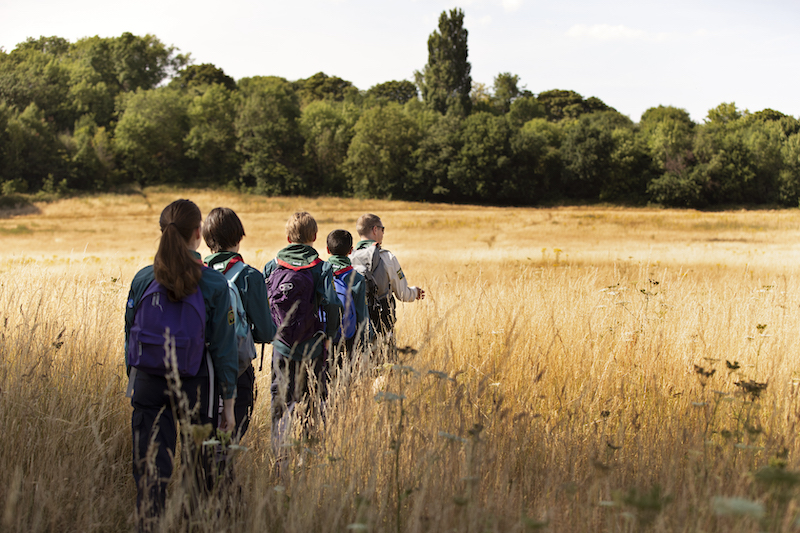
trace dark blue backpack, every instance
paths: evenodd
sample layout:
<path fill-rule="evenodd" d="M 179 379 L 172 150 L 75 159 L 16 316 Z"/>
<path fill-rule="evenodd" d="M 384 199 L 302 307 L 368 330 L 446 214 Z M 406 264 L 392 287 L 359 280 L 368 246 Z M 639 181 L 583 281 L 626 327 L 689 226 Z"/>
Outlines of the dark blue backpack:
<path fill-rule="evenodd" d="M 302 342 L 307 341 L 323 330 L 323 326 L 318 313 L 319 306 L 317 302 L 314 279 L 310 268 L 322 260 L 317 259 L 310 265 L 301 267 L 293 266 L 277 258 L 277 268 L 271 272 L 266 281 L 268 298 L 272 317 L 278 328 L 276 338 L 291 348 Z"/>
<path fill-rule="evenodd" d="M 166 288 L 154 280 L 147 288 L 136 308 L 128 342 L 128 361 L 131 366 L 150 374 L 165 375 L 169 370 L 165 336 L 167 332 L 174 345 L 178 371 L 181 376 L 192 376 L 197 375 L 205 353 L 205 333 L 206 315 L 204 299 L 199 287 L 191 294 L 177 302 L 170 300 Z"/>
<path fill-rule="evenodd" d="M 343 313 L 340 328 L 334 341 L 337 342 L 343 337 L 349 340 L 355 336 L 357 327 L 357 319 L 355 303 L 352 294 L 352 288 L 350 284 L 352 279 L 352 275 L 353 267 L 351 266 L 334 272 L 334 283 L 335 289 L 343 306 Z"/>

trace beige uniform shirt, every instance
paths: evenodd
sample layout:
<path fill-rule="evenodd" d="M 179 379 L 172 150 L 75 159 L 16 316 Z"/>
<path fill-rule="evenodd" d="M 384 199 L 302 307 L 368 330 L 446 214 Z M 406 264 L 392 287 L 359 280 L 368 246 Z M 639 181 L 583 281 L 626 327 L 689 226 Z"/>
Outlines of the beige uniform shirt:
<path fill-rule="evenodd" d="M 389 285 L 393 294 L 400 300 L 406 302 L 411 302 L 417 299 L 418 292 L 418 288 L 414 286 L 409 285 L 396 256 L 387 249 L 381 248 L 380 252 L 380 256 L 389 279 Z M 376 280 L 376 283 L 381 283 Z"/>

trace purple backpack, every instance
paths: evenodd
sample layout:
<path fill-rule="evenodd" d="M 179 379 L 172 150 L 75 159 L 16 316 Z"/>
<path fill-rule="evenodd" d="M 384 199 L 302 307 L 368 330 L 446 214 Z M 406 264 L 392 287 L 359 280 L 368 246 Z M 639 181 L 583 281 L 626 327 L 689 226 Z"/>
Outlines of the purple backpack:
<path fill-rule="evenodd" d="M 324 329 L 319 317 L 314 279 L 310 268 L 322 260 L 318 258 L 311 265 L 300 267 L 293 266 L 279 259 L 276 260 L 278 266 L 269 276 L 266 281 L 268 298 L 272 317 L 278 328 L 275 338 L 281 341 L 292 349 L 298 344 L 310 339 Z"/>
<path fill-rule="evenodd" d="M 197 374 L 205 353 L 205 333 L 206 315 L 204 299 L 199 287 L 192 294 L 177 302 L 171 301 L 165 287 L 154 280 L 148 287 L 137 306 L 130 332 L 128 347 L 128 360 L 130 365 L 149 374 L 166 375 L 169 369 L 167 362 L 165 346 L 165 332 L 169 329 L 169 337 L 174 338 L 175 352 L 179 374 L 183 376 L 193 376 Z"/>

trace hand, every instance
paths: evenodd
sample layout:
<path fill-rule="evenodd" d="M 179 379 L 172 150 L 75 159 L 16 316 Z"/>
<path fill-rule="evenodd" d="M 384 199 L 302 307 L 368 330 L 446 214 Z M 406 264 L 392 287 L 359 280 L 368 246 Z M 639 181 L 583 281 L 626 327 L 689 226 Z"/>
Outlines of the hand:
<path fill-rule="evenodd" d="M 235 418 L 234 409 L 235 399 L 232 398 L 223 400 L 223 409 L 219 423 L 219 429 L 223 431 L 230 432 L 235 429 Z"/>
<path fill-rule="evenodd" d="M 417 300 L 420 300 L 425 298 L 425 291 L 421 288 L 418 287 L 417 290 Z"/>

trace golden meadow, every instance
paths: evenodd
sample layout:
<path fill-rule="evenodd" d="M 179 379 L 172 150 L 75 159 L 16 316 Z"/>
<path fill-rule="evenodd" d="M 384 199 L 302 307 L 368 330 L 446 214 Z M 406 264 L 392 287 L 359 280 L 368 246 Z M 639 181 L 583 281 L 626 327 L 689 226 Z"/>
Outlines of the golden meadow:
<path fill-rule="evenodd" d="M 237 210 L 248 232 L 241 249 L 245 260 L 260 269 L 285 244 L 284 221 L 293 210 L 309 210 L 321 225 L 316 247 L 325 258 L 324 236 L 337 227 L 352 231 L 361 212 L 378 212 L 387 227 L 385 245 L 399 256 L 408 280 L 427 289 L 425 301 L 399 305 L 398 345 L 409 348 L 397 364 L 366 368 L 333 392 L 325 427 L 311 438 L 291 442 L 289 475 L 278 478 L 270 445 L 269 371 L 257 372 L 258 395 L 253 423 L 237 459 L 235 487 L 213 498 L 202 515 L 184 515 L 179 482 L 172 486 L 163 531 L 312 532 L 371 531 L 788 531 L 800 528 L 798 417 L 800 294 L 800 211 L 709 212 L 603 208 L 508 209 L 326 198 L 266 198 L 207 191 L 148 189 L 138 195 L 74 198 L 7 213 L 0 220 L 0 432 L 0 531 L 132 531 L 135 494 L 131 473 L 130 415 L 122 350 L 124 302 L 133 273 L 152 261 L 158 238 L 158 214 L 174 198 L 189 197 L 204 211 L 223 204 Z"/>

